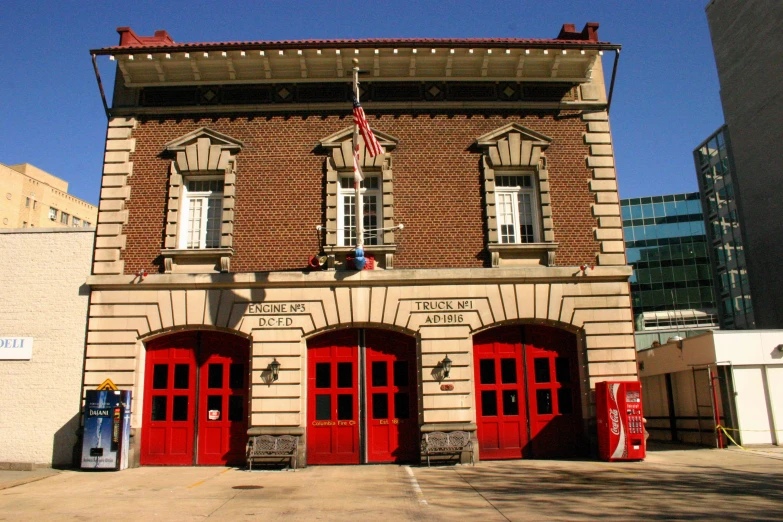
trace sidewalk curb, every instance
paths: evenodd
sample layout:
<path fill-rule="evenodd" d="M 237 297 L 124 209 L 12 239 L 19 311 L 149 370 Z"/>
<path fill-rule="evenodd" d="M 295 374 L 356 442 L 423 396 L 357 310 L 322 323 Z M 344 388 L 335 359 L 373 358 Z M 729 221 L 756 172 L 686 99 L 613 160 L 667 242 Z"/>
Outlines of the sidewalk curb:
<path fill-rule="evenodd" d="M 59 470 L 52 470 L 52 473 L 47 474 L 38 476 L 30 477 L 12 482 L 4 483 L 0 483 L 0 491 L 39 481 L 59 474 L 62 472 Z"/>

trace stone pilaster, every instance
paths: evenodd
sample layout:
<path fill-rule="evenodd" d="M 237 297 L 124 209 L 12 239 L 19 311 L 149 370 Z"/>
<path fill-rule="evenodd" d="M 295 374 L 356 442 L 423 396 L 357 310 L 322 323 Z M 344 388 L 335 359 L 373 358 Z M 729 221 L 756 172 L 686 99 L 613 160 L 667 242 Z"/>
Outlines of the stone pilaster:
<path fill-rule="evenodd" d="M 94 274 L 113 275 L 123 274 L 125 262 L 121 260 L 121 251 L 126 247 L 126 237 L 123 233 L 123 225 L 127 223 L 128 215 L 125 205 L 130 196 L 130 188 L 126 182 L 133 172 L 133 164 L 130 160 L 130 153 L 135 152 L 135 139 L 131 137 L 137 121 L 133 118 L 112 118 L 109 122 L 106 142 L 98 218 L 97 223 L 94 260 L 92 269 Z"/>

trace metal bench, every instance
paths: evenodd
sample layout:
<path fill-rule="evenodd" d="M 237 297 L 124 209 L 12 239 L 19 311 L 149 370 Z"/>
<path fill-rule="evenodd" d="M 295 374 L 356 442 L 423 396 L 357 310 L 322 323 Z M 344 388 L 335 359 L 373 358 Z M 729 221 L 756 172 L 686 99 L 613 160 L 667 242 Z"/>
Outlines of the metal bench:
<path fill-rule="evenodd" d="M 298 437 L 287 435 L 278 436 L 264 435 L 258 435 L 249 437 L 247 445 L 246 454 L 248 469 L 252 471 L 252 465 L 254 461 L 259 461 L 273 458 L 282 459 L 290 459 L 290 465 L 291 469 L 296 469 L 297 462 Z"/>
<path fill-rule="evenodd" d="M 466 431 L 455 431 L 449 432 L 436 431 L 422 434 L 421 451 L 422 456 L 426 456 L 428 467 L 430 466 L 430 457 L 437 455 L 456 455 L 459 460 L 463 452 L 470 452 L 471 465 L 475 465 L 473 442 L 470 433 Z"/>

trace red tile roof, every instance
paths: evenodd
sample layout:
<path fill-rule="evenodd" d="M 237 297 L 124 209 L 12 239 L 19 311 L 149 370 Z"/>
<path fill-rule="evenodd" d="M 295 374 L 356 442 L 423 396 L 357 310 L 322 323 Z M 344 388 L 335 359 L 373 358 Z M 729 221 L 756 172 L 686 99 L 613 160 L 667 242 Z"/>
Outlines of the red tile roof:
<path fill-rule="evenodd" d="M 119 27 L 117 30 L 120 35 L 120 45 L 93 50 L 92 54 L 109 54 L 126 51 L 131 49 L 162 52 L 215 49 L 229 50 L 234 49 L 246 50 L 256 48 L 290 49 L 325 48 L 342 48 L 346 47 L 363 48 L 406 47 L 426 46 L 431 47 L 463 48 L 468 47 L 549 47 L 556 48 L 567 47 L 617 49 L 619 45 L 599 41 L 597 35 L 598 23 L 588 23 L 581 32 L 577 32 L 573 24 L 564 24 L 557 38 L 551 39 L 499 38 L 381 38 L 359 39 L 321 39 L 297 40 L 176 43 L 165 30 L 156 31 L 154 36 L 138 36 L 128 27 Z"/>

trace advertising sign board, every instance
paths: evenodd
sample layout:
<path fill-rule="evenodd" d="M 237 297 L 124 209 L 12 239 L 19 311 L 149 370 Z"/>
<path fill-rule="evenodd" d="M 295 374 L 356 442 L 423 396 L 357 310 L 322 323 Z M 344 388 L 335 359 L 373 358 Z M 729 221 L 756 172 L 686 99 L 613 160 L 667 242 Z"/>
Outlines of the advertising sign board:
<path fill-rule="evenodd" d="M 0 360 L 30 360 L 32 356 L 33 338 L 31 337 L 0 337 Z"/>
<path fill-rule="evenodd" d="M 131 392 L 116 390 L 88 390 L 85 403 L 84 418 L 84 429 L 81 464 L 81 469 L 93 469 L 118 470 L 127 468 L 127 454 L 129 443 L 131 403 Z"/>

